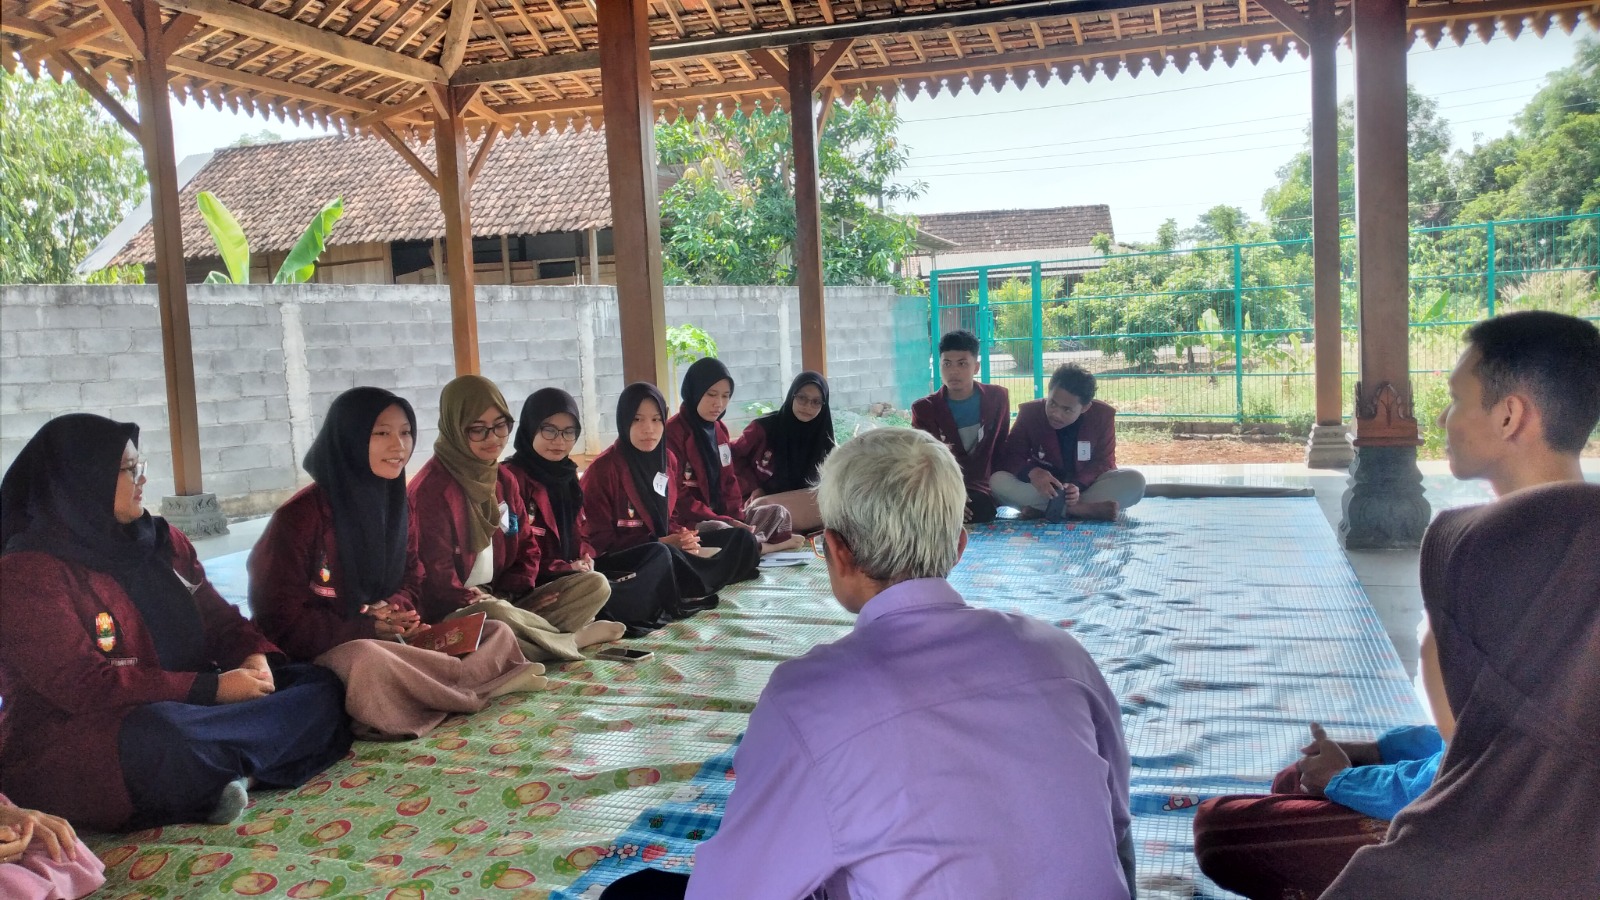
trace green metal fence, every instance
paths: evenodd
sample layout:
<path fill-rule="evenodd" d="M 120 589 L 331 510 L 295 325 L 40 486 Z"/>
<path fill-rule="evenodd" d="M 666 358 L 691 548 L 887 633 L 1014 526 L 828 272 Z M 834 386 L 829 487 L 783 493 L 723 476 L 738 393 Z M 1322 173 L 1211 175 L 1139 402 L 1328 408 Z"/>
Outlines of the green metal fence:
<path fill-rule="evenodd" d="M 1042 396 L 1049 372 L 1063 362 L 1075 362 L 1098 374 L 1100 397 L 1118 407 L 1120 416 L 1171 420 L 1308 421 L 1314 413 L 1312 256 L 1309 240 L 1226 245 L 940 270 L 930 273 L 925 359 L 936 360 L 939 335 L 961 327 L 980 337 L 982 380 L 1007 385 L 1015 402 Z M 1552 309 L 1600 321 L 1600 213 L 1414 229 L 1410 241 L 1411 362 L 1420 417 L 1443 405 L 1443 381 L 1457 356 L 1464 327 L 1487 316 L 1514 309 Z M 1345 235 L 1341 251 L 1344 396 L 1354 388 L 1357 305 L 1354 237 Z M 934 365 L 925 367 L 930 388 L 937 374 Z"/>

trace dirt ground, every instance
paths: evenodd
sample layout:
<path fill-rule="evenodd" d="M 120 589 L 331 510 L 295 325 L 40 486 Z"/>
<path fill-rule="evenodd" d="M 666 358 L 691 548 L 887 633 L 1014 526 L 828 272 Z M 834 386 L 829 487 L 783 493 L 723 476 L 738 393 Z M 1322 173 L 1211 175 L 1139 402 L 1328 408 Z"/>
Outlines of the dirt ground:
<path fill-rule="evenodd" d="M 1251 442 L 1235 439 L 1187 440 L 1142 438 L 1137 441 L 1119 440 L 1117 448 L 1117 463 L 1124 466 L 1149 465 L 1252 464 L 1267 463 L 1290 463 L 1304 461 L 1305 448 L 1302 442 L 1265 443 Z"/>

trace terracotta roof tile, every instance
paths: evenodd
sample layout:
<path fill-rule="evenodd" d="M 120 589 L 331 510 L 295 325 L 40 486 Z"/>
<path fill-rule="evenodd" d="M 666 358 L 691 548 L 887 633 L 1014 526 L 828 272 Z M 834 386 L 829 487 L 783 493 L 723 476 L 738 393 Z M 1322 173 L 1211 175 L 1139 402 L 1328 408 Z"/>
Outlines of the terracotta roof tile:
<path fill-rule="evenodd" d="M 390 145 L 380 139 L 331 137 L 218 150 L 212 160 L 187 184 L 181 194 L 185 258 L 213 257 L 218 253 L 195 204 L 199 191 L 210 191 L 220 197 L 239 221 L 254 252 L 285 252 L 291 248 L 313 214 L 330 199 L 343 196 L 345 215 L 334 230 L 334 245 L 443 238 L 444 222 L 436 194 Z M 575 231 L 611 227 L 609 184 L 603 128 L 503 136 L 493 148 L 473 189 L 472 225 L 475 237 Z M 114 265 L 154 262 L 153 231 L 147 224 L 117 255 Z M 435 153 L 431 141 L 417 153 L 432 168 Z"/>
<path fill-rule="evenodd" d="M 1092 238 L 1099 232 L 1114 236 L 1109 205 L 1087 205 L 1039 209 L 990 210 L 922 215 L 918 217 L 921 230 L 956 243 L 958 251 L 971 252 L 982 250 L 1052 248 L 1089 245 Z"/>

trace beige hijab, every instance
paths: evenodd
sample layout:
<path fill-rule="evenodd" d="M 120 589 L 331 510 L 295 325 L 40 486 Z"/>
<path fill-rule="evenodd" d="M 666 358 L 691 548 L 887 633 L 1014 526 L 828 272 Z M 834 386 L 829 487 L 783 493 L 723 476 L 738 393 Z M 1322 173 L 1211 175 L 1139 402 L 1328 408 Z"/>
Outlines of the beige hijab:
<path fill-rule="evenodd" d="M 479 375 L 465 375 L 452 380 L 442 391 L 440 400 L 439 433 L 434 445 L 434 457 L 455 479 L 466 494 L 468 505 L 468 553 L 476 555 L 490 544 L 493 531 L 499 527 L 499 512 L 496 494 L 498 462 L 483 462 L 473 452 L 464 430 L 492 405 L 509 420 L 513 417 L 501 392 L 493 382 Z"/>

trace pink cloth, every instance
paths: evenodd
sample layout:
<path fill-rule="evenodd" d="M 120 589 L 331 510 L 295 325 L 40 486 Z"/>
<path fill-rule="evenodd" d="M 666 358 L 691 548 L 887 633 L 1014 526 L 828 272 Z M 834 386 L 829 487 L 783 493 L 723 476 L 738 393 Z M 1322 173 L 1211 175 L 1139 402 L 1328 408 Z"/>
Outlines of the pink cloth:
<path fill-rule="evenodd" d="M 521 675 L 529 666 L 510 627 L 499 621 L 486 621 L 478 650 L 461 657 L 382 640 L 366 639 L 345 642 L 317 657 L 315 663 L 335 671 L 346 685 L 346 709 L 354 721 L 356 736 L 371 740 L 404 740 L 426 735 L 452 713 L 471 713 L 483 709 L 494 691 Z"/>
<path fill-rule="evenodd" d="M 0 896 L 10 900 L 75 900 L 93 892 L 105 882 L 103 863 L 80 841 L 76 842 L 76 859 L 57 863 L 51 859 L 44 841 L 38 837 L 36 828 L 36 835 L 20 860 L 14 863 L 0 864 Z M 0 794 L 0 806 L 14 806 L 9 800 Z"/>

